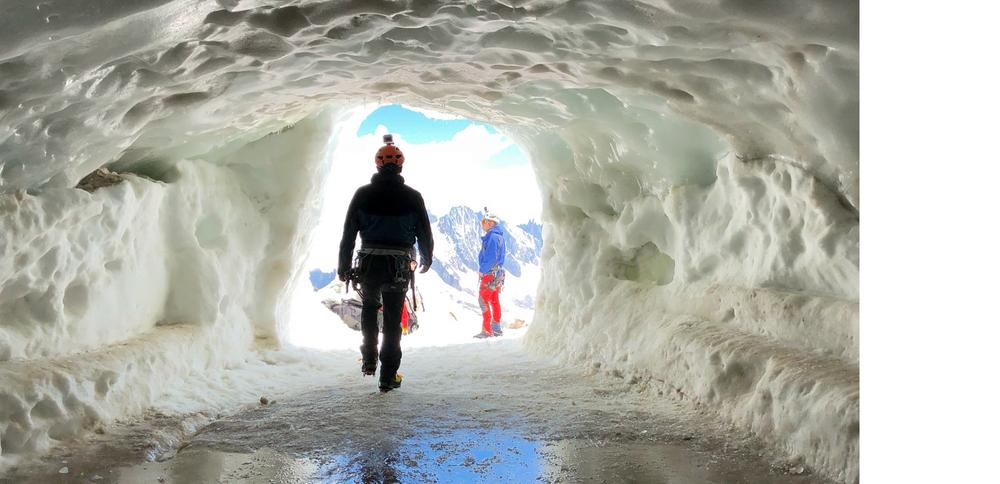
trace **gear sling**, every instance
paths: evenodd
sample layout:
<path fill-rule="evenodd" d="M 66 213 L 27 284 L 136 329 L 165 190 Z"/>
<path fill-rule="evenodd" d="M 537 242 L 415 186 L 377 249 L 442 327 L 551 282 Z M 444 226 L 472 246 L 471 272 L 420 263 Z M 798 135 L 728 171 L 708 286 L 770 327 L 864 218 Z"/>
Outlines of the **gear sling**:
<path fill-rule="evenodd" d="M 415 275 L 417 264 L 414 249 L 405 250 L 390 248 L 362 247 L 358 252 L 353 265 L 348 274 L 346 289 L 348 293 L 352 284 L 363 300 L 369 295 L 364 294 L 363 284 L 358 284 L 363 281 L 367 267 L 368 257 L 373 256 L 386 256 L 391 258 L 394 271 L 392 275 L 392 285 L 396 287 L 402 286 L 405 293 L 405 284 L 408 282 L 411 290 L 411 307 L 416 311 L 417 305 L 415 286 Z M 376 297 L 379 295 L 371 295 Z"/>

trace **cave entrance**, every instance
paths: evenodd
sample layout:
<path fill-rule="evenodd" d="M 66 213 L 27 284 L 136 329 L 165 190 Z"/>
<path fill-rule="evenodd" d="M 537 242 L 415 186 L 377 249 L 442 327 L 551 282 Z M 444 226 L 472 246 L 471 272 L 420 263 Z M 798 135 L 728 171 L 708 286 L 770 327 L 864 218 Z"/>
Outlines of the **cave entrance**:
<path fill-rule="evenodd" d="M 415 329 L 403 337 L 403 347 L 439 346 L 484 341 L 471 338 L 480 331 L 482 318 L 478 302 L 478 255 L 482 233 L 479 223 L 485 207 L 502 218 L 507 248 L 505 285 L 501 297 L 504 338 L 517 338 L 525 332 L 533 317 L 536 293 L 541 274 L 541 196 L 529 158 L 516 142 L 499 130 L 484 123 L 399 104 L 361 109 L 338 128 L 332 144 L 330 173 L 324 189 L 322 211 L 292 301 L 287 342 L 306 348 L 356 350 L 362 338 L 350 305 L 360 297 L 337 279 L 337 258 L 347 206 L 356 189 L 369 181 L 375 170 L 373 155 L 382 144 L 382 136 L 390 133 L 407 157 L 402 174 L 407 184 L 422 193 L 429 213 L 435 244 L 433 270 L 416 277 L 416 297 L 407 292 L 417 324 Z"/>

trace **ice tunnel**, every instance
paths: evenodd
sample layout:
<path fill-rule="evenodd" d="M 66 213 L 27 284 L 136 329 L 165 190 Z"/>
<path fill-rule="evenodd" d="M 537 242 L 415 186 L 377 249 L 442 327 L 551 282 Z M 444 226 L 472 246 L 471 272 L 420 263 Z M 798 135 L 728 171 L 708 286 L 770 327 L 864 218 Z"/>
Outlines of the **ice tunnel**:
<path fill-rule="evenodd" d="M 490 123 L 528 150 L 543 194 L 545 237 L 536 319 L 526 338 L 527 347 L 667 389 L 663 396 L 708 409 L 834 480 L 854 481 L 858 474 L 858 279 L 859 267 L 858 4 L 840 1 L 410 0 L 276 1 L 98 0 L 63 2 L 15 2 L 0 18 L 0 457 L 36 452 L 113 417 L 137 413 L 196 369 L 238 362 L 253 345 L 280 343 L 288 323 L 287 301 L 317 214 L 319 189 L 332 173 L 327 158 L 342 120 L 365 102 L 400 102 Z"/>

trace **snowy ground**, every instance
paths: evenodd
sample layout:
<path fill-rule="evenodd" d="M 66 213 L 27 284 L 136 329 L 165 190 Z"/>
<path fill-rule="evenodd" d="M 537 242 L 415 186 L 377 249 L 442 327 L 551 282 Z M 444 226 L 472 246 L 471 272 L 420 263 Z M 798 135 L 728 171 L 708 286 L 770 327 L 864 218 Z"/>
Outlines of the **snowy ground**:
<path fill-rule="evenodd" d="M 268 394 L 269 402 L 223 418 L 150 414 L 142 421 L 110 428 L 80 444 L 61 448 L 47 460 L 10 469 L 6 478 L 15 481 L 60 482 L 343 482 L 380 481 L 419 482 L 628 482 L 825 482 L 793 463 L 777 462 L 753 441 L 731 434 L 726 426 L 661 397 L 655 389 L 589 368 L 564 367 L 523 351 L 518 337 L 508 337 L 438 348 L 421 348 L 403 354 L 404 385 L 400 390 L 380 395 L 372 378 L 360 377 L 353 352 L 327 352 L 326 368 L 312 372 L 312 388 L 296 393 Z M 277 364 L 274 369 L 294 368 L 295 364 Z"/>
<path fill-rule="evenodd" d="M 411 334 L 404 335 L 401 345 L 403 349 L 442 346 L 466 343 L 472 340 L 472 336 L 480 332 L 482 318 L 476 296 L 447 286 L 435 273 L 417 274 L 420 306 L 416 312 L 419 328 Z M 355 291 L 346 292 L 342 283 L 338 281 L 318 292 L 312 290 L 304 278 L 297 287 L 293 297 L 292 314 L 288 342 L 297 346 L 320 350 L 342 349 L 356 351 L 360 343 L 360 332 L 351 329 L 335 314 L 328 310 L 320 303 L 324 300 L 339 300 L 358 297 Z M 537 275 L 533 280 L 527 277 L 526 287 L 518 287 L 519 279 L 510 276 L 507 286 L 501 294 L 502 320 L 505 326 L 521 326 L 516 329 L 507 329 L 508 336 L 524 334 L 533 319 L 533 311 L 513 304 L 513 299 L 521 295 L 534 293 L 537 282 Z M 537 274 L 537 267 L 533 267 L 533 275 Z M 411 297 L 412 292 L 407 292 L 407 298 Z"/>

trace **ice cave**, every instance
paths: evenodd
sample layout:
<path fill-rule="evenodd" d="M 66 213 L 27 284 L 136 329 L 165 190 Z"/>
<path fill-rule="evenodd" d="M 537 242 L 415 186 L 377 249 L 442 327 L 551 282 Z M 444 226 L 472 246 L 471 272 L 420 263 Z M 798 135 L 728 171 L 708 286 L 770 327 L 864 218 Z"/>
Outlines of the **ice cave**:
<path fill-rule="evenodd" d="M 541 191 L 544 234 L 534 318 L 520 342 L 495 346 L 496 374 L 522 382 L 509 388 L 480 381 L 468 391 L 490 391 L 516 408 L 519 397 L 544 408 L 548 392 L 584 412 L 599 399 L 617 399 L 624 413 L 669 406 L 718 424 L 713 428 L 792 468 L 781 477 L 840 482 L 859 481 L 859 5 L 853 1 L 539 0 L 90 0 L 8 2 L 0 19 L 0 466 L 17 469 L 65 446 L 113 432 L 114 422 L 175 416 L 182 426 L 159 443 L 180 461 L 192 433 L 265 393 L 289 395 L 316 387 L 331 360 L 350 359 L 349 381 L 360 380 L 352 356 L 287 352 L 293 294 L 309 268 L 303 263 L 322 206 L 321 190 L 339 175 L 329 162 L 341 130 L 367 106 L 397 103 L 488 123 L 525 148 Z M 549 447 L 547 457 L 577 468 L 622 430 L 599 434 L 601 427 L 631 420 L 595 411 L 558 427 L 530 411 L 522 419 L 549 431 L 547 443 L 572 430 L 582 446 Z M 570 378 L 549 379 L 538 389 L 504 366 L 523 355 L 605 382 L 583 392 Z M 429 374 L 449 371 L 428 351 L 410 359 Z M 333 436 L 371 424 L 345 417 L 323 428 Z M 651 416 L 635 439 L 670 435 Z M 410 387 L 393 398 L 423 398 L 416 369 Z M 475 435 L 455 431 L 451 442 L 477 442 Z M 507 447 L 526 450 L 535 441 L 516 438 Z M 428 406 L 447 412 L 452 401 L 427 400 Z M 85 479 L 71 463 L 58 472 Z M 519 469 L 500 481 L 519 482 Z M 408 162 L 413 172 L 433 165 Z M 485 359 L 482 349 L 460 354 Z M 377 408 L 394 413 L 388 398 Z"/>

